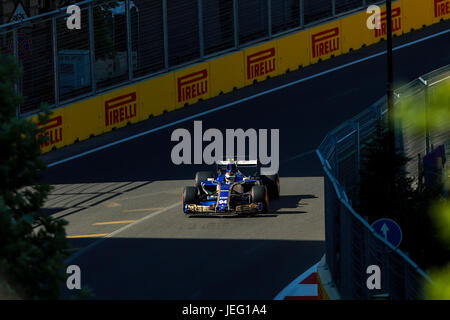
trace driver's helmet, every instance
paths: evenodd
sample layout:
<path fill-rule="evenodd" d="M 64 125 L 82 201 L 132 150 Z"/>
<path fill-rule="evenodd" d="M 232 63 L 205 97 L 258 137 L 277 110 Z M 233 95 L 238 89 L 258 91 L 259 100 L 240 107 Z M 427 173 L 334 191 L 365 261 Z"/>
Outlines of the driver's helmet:
<path fill-rule="evenodd" d="M 236 176 L 235 172 L 229 171 L 228 170 L 225 174 L 225 180 L 227 184 L 234 183 L 236 180 Z"/>

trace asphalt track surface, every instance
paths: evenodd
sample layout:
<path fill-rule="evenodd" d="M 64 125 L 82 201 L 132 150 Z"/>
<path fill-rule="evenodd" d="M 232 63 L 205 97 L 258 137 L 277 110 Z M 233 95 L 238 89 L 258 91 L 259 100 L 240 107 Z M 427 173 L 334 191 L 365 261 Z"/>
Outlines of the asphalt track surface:
<path fill-rule="evenodd" d="M 193 119 L 142 136 L 49 168 L 43 180 L 55 187 L 45 206 L 50 213 L 69 222 L 67 233 L 71 238 L 73 256 L 68 263 L 81 266 L 82 286 L 91 288 L 97 299 L 271 299 L 300 274 L 319 261 L 324 252 L 324 191 L 322 170 L 313 151 L 320 143 L 328 131 L 369 106 L 386 92 L 386 55 L 381 55 L 335 71 L 231 106 L 199 117 L 204 129 L 251 128 L 280 129 L 280 151 L 281 199 L 271 202 L 269 214 L 255 217 L 233 218 L 188 218 L 183 215 L 181 205 L 181 191 L 184 186 L 192 185 L 195 172 L 207 168 L 201 165 L 173 165 L 170 156 L 174 142 L 170 142 L 171 133 L 177 128 L 187 128 L 193 135 Z M 92 149 L 211 109 L 380 52 L 385 46 L 381 43 L 261 83 L 106 134 L 48 154 L 43 159 L 51 163 Z M 450 63 L 450 32 L 395 51 L 394 56 L 395 88 L 423 74 Z M 449 28 L 448 22 L 394 39 L 394 47 Z M 74 293 L 62 288 L 63 297 L 68 298 Z"/>

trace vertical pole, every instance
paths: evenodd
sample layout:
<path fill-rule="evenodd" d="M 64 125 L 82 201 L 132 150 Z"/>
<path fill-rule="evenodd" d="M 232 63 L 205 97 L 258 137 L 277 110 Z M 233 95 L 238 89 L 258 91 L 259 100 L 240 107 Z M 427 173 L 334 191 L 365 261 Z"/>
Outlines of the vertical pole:
<path fill-rule="evenodd" d="M 89 17 L 89 31 L 90 53 L 90 57 L 91 79 L 91 84 L 93 93 L 97 92 L 96 91 L 96 87 L 95 66 L 95 55 L 94 28 L 94 24 L 93 7 L 92 3 L 89 3 L 88 11 Z"/>
<path fill-rule="evenodd" d="M 238 13 L 238 0 L 233 0 L 233 12 L 234 30 L 234 45 L 235 49 L 238 49 L 239 45 L 239 32 Z"/>
<path fill-rule="evenodd" d="M 334 144 L 334 153 L 335 151 L 334 158 L 334 173 L 336 180 L 340 182 L 339 179 L 339 171 L 338 154 L 338 144 L 337 140 L 335 136 L 333 136 Z"/>
<path fill-rule="evenodd" d="M 425 87 L 424 91 L 425 98 L 424 96 L 425 103 L 424 101 L 425 121 L 425 128 L 426 148 L 426 153 L 427 155 L 430 151 L 430 139 L 429 120 L 428 108 L 429 102 L 429 89 L 428 82 L 421 77 L 420 76 L 419 80 Z"/>
<path fill-rule="evenodd" d="M 203 15 L 203 2 L 202 0 L 198 0 L 198 21 L 199 35 L 199 39 L 200 57 L 203 58 L 204 56 L 204 34 Z"/>
<path fill-rule="evenodd" d="M 332 0 L 332 17 L 335 17 L 336 13 L 336 1 L 334 0 Z"/>
<path fill-rule="evenodd" d="M 365 8 L 367 5 L 367 0 L 362 0 L 362 8 Z"/>
<path fill-rule="evenodd" d="M 267 4 L 268 18 L 268 36 L 270 40 L 272 37 L 272 13 L 271 4 L 271 0 L 267 0 Z"/>
<path fill-rule="evenodd" d="M 427 85 L 425 89 L 425 120 L 426 140 L 426 150 L 427 154 L 431 151 L 430 144 L 431 146 L 430 137 L 429 116 L 429 107 L 428 109 L 429 103 L 429 86 Z"/>
<path fill-rule="evenodd" d="M 391 152 L 394 152 L 395 145 L 394 144 L 394 129 L 395 131 L 394 122 L 394 112 L 393 83 L 393 64 L 392 41 L 392 0 L 386 0 L 386 4 L 387 34 L 387 84 L 388 108 L 388 120 L 389 132 L 391 136 L 390 146 L 391 148 Z"/>
<path fill-rule="evenodd" d="M 394 162 L 395 150 L 395 127 L 394 108 L 393 85 L 393 65 L 392 42 L 392 0 L 386 0 L 386 4 L 387 36 L 387 91 L 388 113 L 388 145 L 387 147 L 389 160 L 392 164 Z M 391 199 L 395 199 L 395 171 L 394 166 L 390 166 L 388 170 L 388 181 L 387 189 Z M 391 209 L 387 211 L 390 213 Z"/>
<path fill-rule="evenodd" d="M 52 19 L 53 49 L 53 57 L 54 79 L 54 92 L 55 106 L 59 106 L 59 69 L 58 56 L 57 31 L 56 22 L 56 18 L 55 15 Z"/>
<path fill-rule="evenodd" d="M 12 41 L 13 45 L 13 55 L 15 58 L 16 62 L 18 62 L 18 54 L 17 33 L 17 29 L 14 29 L 12 33 L 13 37 Z M 18 105 L 16 109 L 16 115 L 18 119 L 20 116 L 20 105 Z M 19 86 L 17 81 L 14 86 L 15 88 L 15 92 L 18 93 Z"/>
<path fill-rule="evenodd" d="M 360 179 L 360 173 L 359 175 L 360 167 L 360 126 L 359 121 L 355 123 L 356 135 L 356 145 L 357 149 L 356 158 L 357 156 L 356 163 L 356 175 L 358 182 Z"/>
<path fill-rule="evenodd" d="M 129 80 L 130 82 L 133 78 L 133 63 L 132 46 L 132 42 L 131 21 L 130 0 L 126 0 L 126 18 L 127 38 L 127 44 L 128 64 L 128 69 L 129 67 L 128 74 Z"/>
<path fill-rule="evenodd" d="M 167 17 L 167 0 L 162 0 L 163 20 L 163 25 L 164 45 L 164 61 L 165 69 L 168 69 L 169 67 L 169 60 L 168 41 L 168 36 Z"/>
<path fill-rule="evenodd" d="M 304 0 L 299 0 L 299 6 L 300 22 L 300 27 L 304 28 Z"/>

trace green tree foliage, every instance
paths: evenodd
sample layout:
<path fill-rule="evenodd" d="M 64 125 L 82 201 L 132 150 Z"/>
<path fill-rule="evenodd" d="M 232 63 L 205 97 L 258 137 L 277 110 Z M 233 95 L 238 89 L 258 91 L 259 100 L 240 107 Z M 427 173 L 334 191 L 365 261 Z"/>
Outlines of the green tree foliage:
<path fill-rule="evenodd" d="M 2 57 L 0 65 L 0 132 L 0 274 L 7 275 L 8 280 L 20 287 L 23 298 L 34 299 L 54 299 L 58 298 L 61 285 L 65 278 L 64 265 L 64 260 L 67 256 L 68 242 L 66 238 L 65 228 L 66 222 L 62 220 L 54 220 L 41 209 L 50 191 L 50 186 L 37 184 L 42 172 L 47 166 L 38 158 L 41 152 L 39 145 L 49 139 L 41 134 L 36 124 L 30 121 L 16 118 L 16 109 L 23 99 L 15 91 L 14 86 L 20 76 L 19 68 L 12 57 L 6 58 Z M 46 108 L 42 106 L 43 112 L 39 119 L 42 124 L 48 120 L 49 113 Z"/>
<path fill-rule="evenodd" d="M 398 149 L 394 154 L 390 153 L 388 148 L 389 134 L 384 125 L 379 124 L 376 135 L 363 151 L 361 155 L 360 188 L 358 213 L 369 218 L 369 224 L 380 218 L 389 218 L 394 220 L 401 226 L 403 233 L 403 238 L 400 249 L 408 253 L 411 259 L 420 265 L 424 269 L 445 263 L 448 252 L 442 245 L 437 235 L 437 230 L 431 217 L 431 209 L 436 200 L 440 198 L 440 192 L 436 189 L 413 188 L 413 179 L 406 176 L 405 167 L 409 160 Z"/>
<path fill-rule="evenodd" d="M 436 86 L 436 88 L 432 87 L 429 90 L 429 102 L 425 108 L 422 100 L 418 99 L 414 96 L 406 100 L 406 102 L 396 105 L 395 116 L 397 120 L 409 122 L 410 124 L 407 129 L 413 134 L 423 134 L 427 125 L 430 131 L 450 130 L 450 81 L 448 81 Z"/>
<path fill-rule="evenodd" d="M 426 283 L 424 298 L 431 299 L 441 299 L 450 300 L 450 201 L 448 197 L 448 193 L 450 190 L 450 179 L 448 179 L 449 173 L 447 173 L 447 179 L 445 182 L 447 191 L 447 196 L 443 198 L 441 190 L 431 190 L 423 189 L 421 205 L 422 215 L 432 222 L 431 232 L 425 235 L 424 239 L 428 239 L 428 245 L 425 254 L 426 263 L 430 264 L 432 283 Z M 397 120 L 401 121 L 405 121 L 410 124 L 409 129 L 412 133 L 423 134 L 427 125 L 430 131 L 443 132 L 450 132 L 450 81 L 446 81 L 434 86 L 429 89 L 429 102 L 425 109 L 420 103 L 412 101 L 399 105 L 396 115 Z"/>

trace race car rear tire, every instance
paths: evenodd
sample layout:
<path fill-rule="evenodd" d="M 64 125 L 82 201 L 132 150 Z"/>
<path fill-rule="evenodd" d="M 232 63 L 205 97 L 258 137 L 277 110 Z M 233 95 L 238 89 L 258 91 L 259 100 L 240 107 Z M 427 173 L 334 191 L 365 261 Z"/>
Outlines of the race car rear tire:
<path fill-rule="evenodd" d="M 196 173 L 194 183 L 194 187 L 198 187 L 198 182 L 203 181 L 205 181 L 209 179 L 207 178 L 212 178 L 214 179 L 215 177 L 214 173 L 210 171 L 200 171 Z"/>
<path fill-rule="evenodd" d="M 188 186 L 184 188 L 182 197 L 183 203 L 183 208 L 184 208 L 186 204 L 196 204 L 197 202 L 197 189 L 194 187 Z"/>
<path fill-rule="evenodd" d="M 264 184 L 267 188 L 269 199 L 278 199 L 280 195 L 280 188 L 279 173 L 272 175 L 262 175 L 261 178 Z"/>

